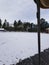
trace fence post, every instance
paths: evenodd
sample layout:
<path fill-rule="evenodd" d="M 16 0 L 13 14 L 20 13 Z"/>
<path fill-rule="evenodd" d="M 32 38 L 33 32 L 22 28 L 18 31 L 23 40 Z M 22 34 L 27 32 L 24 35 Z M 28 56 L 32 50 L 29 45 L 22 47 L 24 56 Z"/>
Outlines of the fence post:
<path fill-rule="evenodd" d="M 38 50 L 39 58 L 38 56 L 39 60 L 38 58 L 39 62 L 39 65 L 40 65 L 40 53 L 41 49 L 40 42 L 40 0 L 38 0 L 37 5 L 37 18 L 38 30 Z"/>

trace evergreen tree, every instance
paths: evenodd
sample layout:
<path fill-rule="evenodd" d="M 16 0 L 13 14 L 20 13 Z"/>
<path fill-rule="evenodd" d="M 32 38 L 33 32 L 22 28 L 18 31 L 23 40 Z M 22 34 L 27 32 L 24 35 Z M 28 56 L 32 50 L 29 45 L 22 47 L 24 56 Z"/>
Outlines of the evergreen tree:
<path fill-rule="evenodd" d="M 18 21 L 18 26 L 22 24 L 21 20 Z"/>
<path fill-rule="evenodd" d="M 46 19 L 41 18 L 40 23 L 41 30 L 44 30 L 49 27 L 49 23 L 46 21 L 44 20 Z"/>
<path fill-rule="evenodd" d="M 17 21 L 15 19 L 14 24 L 14 29 L 16 32 L 17 28 Z"/>
<path fill-rule="evenodd" d="M 7 27 L 7 20 L 5 18 L 5 20 L 2 27 L 5 28 Z"/>

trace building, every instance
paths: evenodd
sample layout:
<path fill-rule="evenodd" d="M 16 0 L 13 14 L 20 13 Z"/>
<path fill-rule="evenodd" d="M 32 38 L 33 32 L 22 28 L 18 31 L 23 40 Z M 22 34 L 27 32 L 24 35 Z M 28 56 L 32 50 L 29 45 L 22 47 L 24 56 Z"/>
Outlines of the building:
<path fill-rule="evenodd" d="M 0 28 L 0 32 L 1 31 L 5 32 L 6 30 L 4 28 Z"/>
<path fill-rule="evenodd" d="M 46 33 L 49 33 L 49 28 L 46 28 L 45 32 L 46 30 Z"/>

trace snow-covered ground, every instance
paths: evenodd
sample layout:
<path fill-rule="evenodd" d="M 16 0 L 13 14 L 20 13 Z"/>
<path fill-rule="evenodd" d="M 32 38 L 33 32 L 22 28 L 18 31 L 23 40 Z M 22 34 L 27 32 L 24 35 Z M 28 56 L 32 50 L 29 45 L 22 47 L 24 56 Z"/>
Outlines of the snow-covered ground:
<path fill-rule="evenodd" d="M 23 59 L 33 55 L 37 53 L 38 53 L 38 44 L 37 37 L 37 33 L 33 33 L 21 32 L 0 32 L 0 65 L 6 64 L 4 65 L 9 65 L 14 63 L 14 64 L 18 62 L 20 60 L 18 59 Z M 41 34 L 41 49 L 42 51 L 47 48 L 49 48 L 49 34 Z"/>

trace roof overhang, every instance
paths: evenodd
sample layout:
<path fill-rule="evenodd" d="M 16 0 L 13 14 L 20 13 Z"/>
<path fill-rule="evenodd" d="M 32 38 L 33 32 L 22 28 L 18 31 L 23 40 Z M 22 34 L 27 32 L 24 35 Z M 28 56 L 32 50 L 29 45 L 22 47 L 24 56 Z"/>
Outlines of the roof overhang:
<path fill-rule="evenodd" d="M 49 8 L 49 0 L 40 0 L 40 8 L 47 9 Z M 36 4 L 38 0 L 34 0 L 35 2 Z"/>

